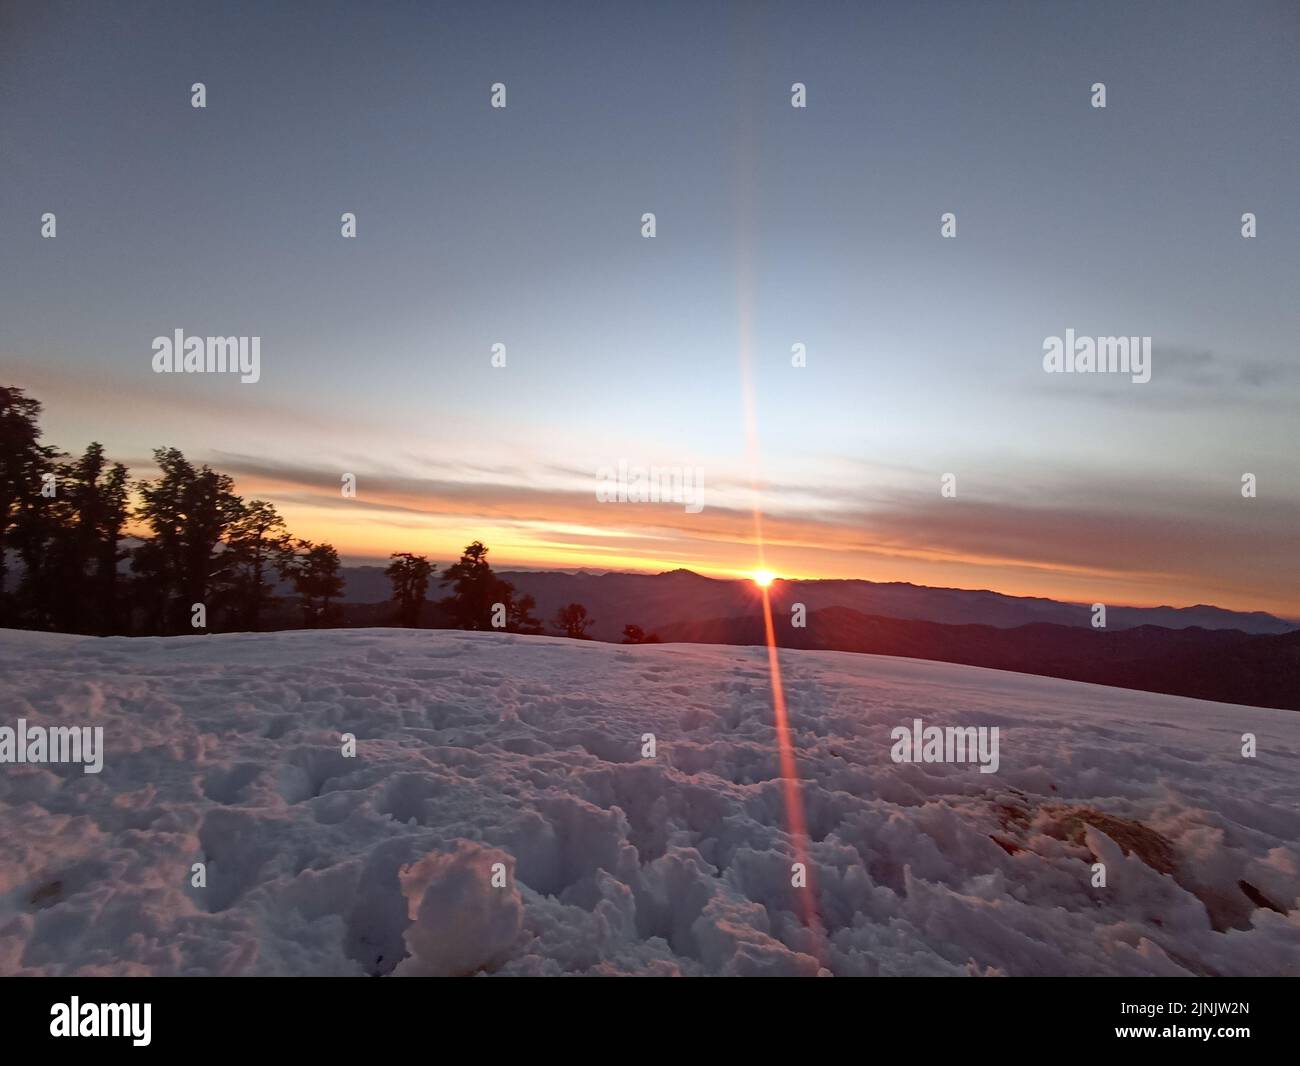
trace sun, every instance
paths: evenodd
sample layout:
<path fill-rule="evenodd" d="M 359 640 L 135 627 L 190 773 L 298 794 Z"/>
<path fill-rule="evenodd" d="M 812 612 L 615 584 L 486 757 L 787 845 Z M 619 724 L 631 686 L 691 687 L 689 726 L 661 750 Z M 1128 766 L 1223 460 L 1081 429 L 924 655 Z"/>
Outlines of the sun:
<path fill-rule="evenodd" d="M 757 586 L 764 588 L 770 586 L 777 576 L 772 571 L 764 569 L 759 569 L 752 572 L 752 579 Z"/>

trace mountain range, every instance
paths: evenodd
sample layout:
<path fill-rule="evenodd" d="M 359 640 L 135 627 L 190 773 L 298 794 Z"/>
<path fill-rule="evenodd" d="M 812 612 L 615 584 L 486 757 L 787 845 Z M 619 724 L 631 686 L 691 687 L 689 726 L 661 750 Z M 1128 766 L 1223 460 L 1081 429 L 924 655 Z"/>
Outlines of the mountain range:
<path fill-rule="evenodd" d="M 709 578 L 684 568 L 657 574 L 538 571 L 498 571 L 498 575 L 537 600 L 537 616 L 548 622 L 562 606 L 572 602 L 583 603 L 595 621 L 590 634 L 598 640 L 619 640 L 624 626 L 633 622 L 648 632 L 701 620 L 748 616 L 761 595 L 750 580 Z M 774 612 L 788 616 L 794 603 L 803 603 L 808 613 L 842 607 L 865 615 L 954 625 L 973 624 L 1009 629 L 1039 622 L 1092 629 L 1092 605 L 1032 597 L 1017 597 L 989 591 L 929 587 L 900 582 L 882 583 L 856 579 L 776 580 L 770 591 Z M 1107 606 L 1106 629 L 1116 630 L 1150 626 L 1240 631 L 1251 634 L 1284 634 L 1300 629 L 1300 624 L 1263 612 L 1239 612 L 1208 605 L 1143 607 Z M 392 591 L 381 566 L 344 567 L 346 604 L 387 603 Z M 446 593 L 433 585 L 428 596 L 434 601 Z"/>

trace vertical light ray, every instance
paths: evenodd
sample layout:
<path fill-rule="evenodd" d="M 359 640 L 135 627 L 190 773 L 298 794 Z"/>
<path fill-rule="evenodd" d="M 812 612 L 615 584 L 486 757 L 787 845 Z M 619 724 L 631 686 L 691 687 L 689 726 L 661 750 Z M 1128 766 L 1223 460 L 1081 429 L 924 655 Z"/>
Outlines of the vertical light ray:
<path fill-rule="evenodd" d="M 812 867 L 808 853 L 808 836 L 793 744 L 784 694 L 769 591 L 769 587 L 762 587 L 762 596 L 766 641 L 783 796 L 788 830 L 795 851 L 795 861 L 802 864 L 806 875 L 806 887 L 799 891 L 801 905 L 800 910 L 805 925 L 811 929 L 818 928 Z"/>
<path fill-rule="evenodd" d="M 748 465 L 750 473 L 754 530 L 753 543 L 759 569 L 766 569 L 763 529 L 763 482 L 756 395 L 753 377 L 753 342 L 755 299 L 755 177 L 756 173 L 754 104 L 742 107 L 738 138 L 736 196 L 737 218 L 737 328 L 740 378 Z M 786 828 L 793 847 L 795 861 L 802 864 L 806 878 L 805 887 L 794 889 L 798 896 L 798 911 L 806 928 L 821 934 L 817 917 L 812 866 L 808 857 L 808 838 L 793 742 L 783 688 L 769 590 L 761 588 L 765 631 Z M 758 98 L 746 62 L 757 53 L 752 47 L 743 47 L 740 79 L 742 92 L 747 92 L 751 101 Z M 742 30 L 744 46 L 753 44 L 753 34 Z"/>

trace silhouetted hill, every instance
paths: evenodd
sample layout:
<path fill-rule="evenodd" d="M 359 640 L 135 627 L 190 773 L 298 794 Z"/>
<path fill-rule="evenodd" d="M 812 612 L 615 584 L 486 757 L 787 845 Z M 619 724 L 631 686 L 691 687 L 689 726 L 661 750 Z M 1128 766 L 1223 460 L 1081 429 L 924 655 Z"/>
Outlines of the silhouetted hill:
<path fill-rule="evenodd" d="M 953 625 L 868 615 L 845 608 L 835 607 L 808 613 L 806 628 L 793 628 L 788 612 L 775 617 L 776 642 L 782 647 L 870 653 L 949 662 L 1232 703 L 1300 710 L 1300 631 L 1271 636 L 1196 627 L 1175 629 L 1146 625 L 1115 632 L 1040 622 L 1008 629 L 987 625 Z M 658 630 L 664 642 L 753 645 L 765 644 L 763 618 L 757 609 L 743 616 L 677 624 Z"/>
<path fill-rule="evenodd" d="M 770 589 L 778 642 L 782 647 L 867 653 L 941 661 L 1233 703 L 1300 710 L 1300 629 L 1263 612 L 1234 612 L 1214 607 L 1109 608 L 1107 629 L 1093 629 L 1088 606 L 987 592 L 856 581 L 782 581 Z M 537 599 L 537 616 L 549 624 L 560 607 L 574 601 L 585 604 L 596 621 L 591 634 L 598 640 L 619 641 L 624 625 L 634 622 L 668 642 L 744 645 L 764 644 L 760 591 L 748 580 L 713 579 L 682 569 L 660 574 L 502 571 L 500 575 Z M 334 624 L 351 627 L 398 625 L 397 612 L 381 567 L 346 567 L 346 593 Z M 294 628 L 302 622 L 292 598 L 280 601 L 269 613 L 266 628 Z M 422 628 L 446 628 L 452 620 L 430 602 L 420 616 Z M 796 630 L 790 623 L 792 604 L 805 604 L 807 626 Z M 886 611 L 863 611 L 836 601 L 879 603 Z M 436 585 L 430 588 L 431 601 L 447 593 Z M 901 617 L 887 612 L 909 612 L 936 617 Z M 1150 617 L 1169 621 L 1165 626 L 1148 623 Z"/>
<path fill-rule="evenodd" d="M 685 569 L 655 575 L 620 573 L 603 574 L 509 571 L 501 575 L 538 601 L 538 616 L 549 620 L 562 605 L 573 601 L 584 603 L 597 622 L 592 632 L 598 639 L 617 640 L 625 624 L 635 623 L 650 631 L 696 619 L 723 618 L 745 615 L 761 597 L 752 581 L 708 578 Z M 934 588 L 904 583 L 880 583 L 858 580 L 779 580 L 770 589 L 774 609 L 788 615 L 791 605 L 801 601 L 809 612 L 840 606 L 868 615 L 951 624 L 978 624 L 1010 629 L 1036 622 L 1091 629 L 1091 605 L 1066 603 L 1043 598 L 1007 596 L 993 591 Z M 1235 629 L 1250 633 L 1284 633 L 1298 630 L 1296 625 L 1263 612 L 1237 612 L 1200 604 L 1192 608 L 1108 606 L 1107 625 L 1112 630 L 1154 625 L 1175 629 L 1199 626 L 1208 629 Z"/>
<path fill-rule="evenodd" d="M 708 578 L 684 568 L 658 574 L 524 571 L 501 571 L 500 575 L 537 600 L 537 616 L 548 623 L 559 609 L 570 602 L 584 603 L 596 621 L 591 632 L 596 639 L 618 640 L 625 624 L 636 623 L 649 632 L 692 620 L 743 616 L 760 600 L 760 593 L 750 580 Z M 780 580 L 770 588 L 774 609 L 788 615 L 791 605 L 801 601 L 810 612 L 841 606 L 866 615 L 950 624 L 977 624 L 1009 629 L 1037 622 L 1091 629 L 1091 605 L 1060 602 L 1043 598 L 1010 596 L 990 591 L 927 587 L 912 584 L 838 580 Z M 1108 630 L 1124 630 L 1150 624 L 1172 629 L 1199 627 L 1215 630 L 1233 629 L 1256 634 L 1278 634 L 1300 631 L 1300 626 L 1264 612 L 1239 612 L 1207 605 L 1188 607 L 1107 607 Z M 375 604 L 388 602 L 392 591 L 381 566 L 343 567 L 345 604 Z M 429 599 L 437 600 L 448 592 L 435 582 L 430 586 Z M 280 595 L 291 593 L 286 585 Z"/>

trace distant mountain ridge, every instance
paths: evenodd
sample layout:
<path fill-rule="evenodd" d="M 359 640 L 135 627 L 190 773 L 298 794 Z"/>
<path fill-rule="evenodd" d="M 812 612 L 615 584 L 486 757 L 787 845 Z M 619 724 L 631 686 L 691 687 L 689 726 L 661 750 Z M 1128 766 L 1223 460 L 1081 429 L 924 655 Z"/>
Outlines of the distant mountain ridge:
<path fill-rule="evenodd" d="M 1238 704 L 1300 710 L 1300 631 L 1274 635 L 1191 627 L 1176 629 L 1145 625 L 1115 632 L 1041 622 L 1008 629 L 985 625 L 957 625 L 865 615 L 847 608 L 833 607 L 809 613 L 802 629 L 780 622 L 774 627 L 778 646 L 791 649 L 845 651 L 932 660 Z M 766 644 L 765 626 L 759 610 L 745 616 L 665 626 L 659 633 L 665 642 L 748 646 Z"/>
<path fill-rule="evenodd" d="M 1300 710 L 1300 627 L 1263 612 L 1236 612 L 1211 606 L 1108 609 L 1105 629 L 1093 629 L 1091 606 L 980 591 L 849 580 L 781 581 L 770 588 L 777 642 L 783 648 L 864 653 L 945 662 L 1244 705 Z M 619 642 L 624 625 L 635 624 L 667 643 L 745 646 L 765 644 L 761 590 L 749 580 L 709 578 L 684 569 L 660 574 L 506 571 L 497 573 L 537 601 L 536 614 L 552 633 L 555 613 L 570 601 L 585 604 L 595 622 L 589 634 L 600 641 Z M 350 627 L 395 626 L 396 616 L 382 567 L 345 567 L 346 591 L 340 623 Z M 448 591 L 434 583 L 419 625 L 435 630 L 454 623 L 435 603 Z M 276 628 L 294 627 L 298 614 L 285 600 Z M 792 605 L 805 606 L 805 627 L 792 626 Z"/>
<path fill-rule="evenodd" d="M 599 640 L 618 640 L 625 625 L 633 622 L 649 632 L 701 620 L 745 616 L 761 595 L 749 580 L 710 578 L 682 568 L 658 574 L 502 570 L 498 574 L 537 600 L 537 616 L 548 622 L 561 607 L 570 602 L 582 602 L 596 621 L 590 633 Z M 779 580 L 770 589 L 774 609 L 788 616 L 793 603 L 803 603 L 809 613 L 837 607 L 879 617 L 957 625 L 975 624 L 1007 629 L 1039 623 L 1092 629 L 1091 606 L 1035 597 L 1017 597 L 986 590 L 937 588 L 897 582 L 881 583 L 855 579 Z M 1300 625 L 1261 611 L 1238 612 L 1205 604 L 1182 608 L 1107 606 L 1107 630 L 1122 630 L 1151 625 L 1174 629 L 1238 630 L 1244 633 L 1280 635 L 1300 630 Z M 381 566 L 344 567 L 346 604 L 385 603 L 392 593 Z M 435 584 L 430 586 L 430 600 L 446 594 Z"/>

